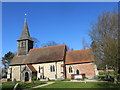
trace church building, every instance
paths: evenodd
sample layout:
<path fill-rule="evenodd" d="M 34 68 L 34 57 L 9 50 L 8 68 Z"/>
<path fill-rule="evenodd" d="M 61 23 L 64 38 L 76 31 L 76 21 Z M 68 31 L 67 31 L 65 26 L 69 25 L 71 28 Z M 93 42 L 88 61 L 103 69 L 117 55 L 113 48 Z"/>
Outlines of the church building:
<path fill-rule="evenodd" d="M 94 58 L 93 54 L 92 49 L 88 49 L 72 51 L 67 51 L 67 46 L 65 45 L 60 45 L 52 46 L 37 48 L 33 48 L 33 42 L 34 42 L 30 36 L 30 35 L 26 19 L 24 21 L 24 26 L 23 28 L 21 37 L 17 40 L 18 46 L 18 51 L 17 53 L 11 61 L 9 65 L 8 74 L 7 73 L 7 78 L 13 81 L 15 79 L 18 81 L 32 81 L 32 78 L 36 76 L 37 80 L 47 79 L 62 80 L 60 79 L 70 78 L 74 79 L 74 75 L 78 75 L 83 74 L 88 78 L 93 77 L 97 75 L 97 71 L 96 67 L 94 63 Z"/>

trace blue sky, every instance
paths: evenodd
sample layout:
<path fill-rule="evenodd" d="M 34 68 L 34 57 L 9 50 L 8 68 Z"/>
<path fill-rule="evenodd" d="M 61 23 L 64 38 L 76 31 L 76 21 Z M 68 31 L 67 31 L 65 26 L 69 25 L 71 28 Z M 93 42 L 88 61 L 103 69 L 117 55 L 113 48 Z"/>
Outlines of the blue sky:
<path fill-rule="evenodd" d="M 89 23 L 96 22 L 97 18 L 97 16 L 101 14 L 104 11 L 110 11 L 117 7 L 118 2 L 96 2 L 98 3 L 90 2 L 68 2 L 64 3 L 60 2 L 42 2 L 32 3 L 34 2 L 28 3 L 23 2 L 15 3 L 10 3 L 6 2 L 8 3 L 3 3 L 2 10 L 2 55 L 3 55 L 9 51 L 16 52 L 17 52 L 17 42 L 16 40 L 21 36 L 23 25 L 24 20 L 25 16 L 24 14 L 27 13 L 27 16 L 26 16 L 29 29 L 31 36 L 36 38 L 40 41 L 41 45 L 42 43 L 46 43 L 48 41 L 54 41 L 58 43 L 63 43 L 67 44 L 70 48 L 74 48 L 74 50 L 78 50 L 83 48 L 82 45 L 82 39 L 85 38 L 86 38 L 86 40 L 89 44 L 91 41 L 89 35 L 88 37 L 88 32 L 91 28 L 91 24 Z"/>

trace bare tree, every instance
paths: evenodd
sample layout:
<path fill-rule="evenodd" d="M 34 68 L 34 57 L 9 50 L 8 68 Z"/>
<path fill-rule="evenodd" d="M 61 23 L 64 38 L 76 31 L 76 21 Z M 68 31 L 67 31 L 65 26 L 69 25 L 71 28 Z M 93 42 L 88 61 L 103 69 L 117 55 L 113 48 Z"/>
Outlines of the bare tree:
<path fill-rule="evenodd" d="M 34 48 L 38 48 L 40 43 L 40 42 L 37 38 L 33 37 L 32 36 L 32 40 L 35 42 L 33 44 Z"/>
<path fill-rule="evenodd" d="M 102 15 L 98 16 L 98 20 L 97 23 L 92 24 L 92 29 L 89 34 L 92 40 L 93 41 L 91 45 L 94 51 L 95 59 L 95 60 L 100 61 L 101 61 L 102 67 L 105 67 L 105 65 L 108 65 L 108 67 L 112 67 L 114 69 L 116 77 L 117 77 L 118 73 L 119 66 L 118 65 L 118 64 L 120 60 L 120 58 L 118 54 L 119 54 L 118 51 L 118 46 L 119 48 L 118 43 L 118 14 L 117 10 L 113 10 L 112 12 L 103 12 Z M 115 77 L 115 82 L 117 81 Z"/>
<path fill-rule="evenodd" d="M 86 49 L 90 48 L 90 45 L 87 43 L 85 38 L 83 37 L 82 41 L 83 49 Z"/>
<path fill-rule="evenodd" d="M 74 49 L 69 47 L 68 45 L 67 47 L 67 51 L 74 51 Z"/>
<path fill-rule="evenodd" d="M 54 41 L 49 41 L 46 43 L 41 44 L 42 48 L 43 47 L 51 46 L 60 45 Z"/>
<path fill-rule="evenodd" d="M 41 44 L 42 47 L 53 46 L 60 45 L 62 44 L 57 43 L 54 41 L 49 41 L 46 43 Z M 75 49 L 68 47 L 70 46 L 66 45 L 67 49 L 67 51 L 73 51 Z M 66 43 L 61 43 L 64 44 Z"/>

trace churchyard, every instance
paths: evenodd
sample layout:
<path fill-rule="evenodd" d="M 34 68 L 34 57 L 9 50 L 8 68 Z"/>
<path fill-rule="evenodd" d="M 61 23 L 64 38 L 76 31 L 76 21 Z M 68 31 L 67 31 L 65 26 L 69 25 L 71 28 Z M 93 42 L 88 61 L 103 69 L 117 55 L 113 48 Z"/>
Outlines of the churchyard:
<path fill-rule="evenodd" d="M 41 87 L 31 89 L 34 90 L 39 90 L 41 88 L 120 88 L 120 83 L 116 84 L 115 84 L 111 82 L 88 82 L 84 83 L 86 82 L 82 82 L 76 81 L 78 82 L 68 81 L 48 81 L 51 82 L 55 82 L 52 84 Z M 48 82 L 39 81 L 35 81 L 35 83 L 34 85 L 31 81 L 31 83 L 25 82 L 26 83 L 22 82 L 17 82 L 19 83 L 21 88 L 23 89 L 30 88 L 43 84 L 47 83 Z M 13 90 L 13 89 L 15 85 L 16 84 L 14 84 L 11 82 L 6 82 L 2 84 L 2 90 L 9 90 L 7 89 L 12 90 Z"/>
<path fill-rule="evenodd" d="M 7 10 L 3 12 L 4 14 L 3 21 L 6 22 L 3 26 L 4 30 L 3 41 L 3 45 L 6 50 L 3 50 L 4 56 L 2 56 L 2 65 L 4 66 L 0 71 L 1 72 L 0 77 L 0 89 L 5 90 L 39 90 L 47 88 L 50 89 L 58 89 L 58 88 L 62 89 L 66 88 L 70 89 L 75 88 L 79 89 L 80 88 L 85 88 L 89 89 L 93 88 L 102 89 L 106 90 L 106 88 L 117 90 L 120 90 L 120 59 L 118 50 L 119 46 L 118 41 L 119 41 L 118 34 L 118 15 L 119 17 L 118 10 L 118 3 L 113 4 L 99 4 L 95 3 L 90 5 L 90 7 L 88 3 L 84 8 L 84 3 L 46 3 L 44 8 L 43 3 L 21 4 L 14 3 L 12 8 L 6 3 L 3 10 Z M 24 23 L 22 33 L 19 38 L 20 29 L 21 29 L 20 23 L 23 18 L 22 14 L 25 8 L 26 11 L 26 5 L 32 13 L 28 12 L 30 15 L 30 17 L 26 16 L 27 15 L 25 12 Z M 31 30 L 33 29 L 35 33 L 34 34 L 32 30 L 30 35 L 27 20 L 28 19 Z M 17 38 L 17 45 L 18 49 L 13 45 L 15 42 Z M 59 43 L 53 42 L 55 41 L 62 41 Z M 44 42 L 45 41 L 49 41 L 46 43 L 42 42 L 42 38 Z M 64 42 L 67 44 L 60 45 Z M 10 14 L 16 12 L 18 14 Z M 115 9 L 111 10 L 113 6 Z M 70 79 L 63 79 L 65 78 L 72 78 Z M 8 12 L 13 10 L 14 12 Z M 10 35 L 6 35 L 7 32 Z M 54 40 L 51 43 L 50 40 Z M 35 36 L 34 38 L 30 36 Z M 14 19 L 10 17 L 14 17 Z M 95 17 L 98 16 L 98 18 Z"/>
<path fill-rule="evenodd" d="M 82 80 L 74 80 L 70 79 L 58 80 L 50 80 L 50 79 L 47 81 L 40 81 L 35 79 L 34 78 L 32 82 L 22 82 L 14 80 L 13 81 L 9 81 L 5 82 L 7 81 L 2 82 L 2 90 L 14 90 L 12 89 L 16 87 L 14 86 L 18 83 L 23 90 L 26 89 L 34 90 L 38 90 L 44 88 L 120 88 L 120 83 L 119 81 L 116 85 L 114 82 L 114 78 L 115 76 L 113 70 L 112 72 L 108 72 L 108 73 L 107 75 L 106 71 L 102 70 L 99 70 L 99 74 L 98 77 L 91 79 L 86 78 Z M 52 84 L 47 84 L 50 83 Z M 119 80 L 120 82 L 120 79 Z M 34 87 L 36 88 L 33 88 Z"/>
<path fill-rule="evenodd" d="M 15 83 L 18 83 L 20 86 L 20 88 L 25 89 L 38 90 L 44 88 L 120 88 L 120 82 L 117 83 L 119 84 L 115 84 L 112 80 L 112 76 L 113 78 L 114 76 L 113 72 L 109 74 L 111 77 L 110 79 L 105 79 L 105 73 L 100 73 L 99 77 L 95 79 L 78 80 L 64 79 L 66 80 L 55 80 L 41 81 L 25 82 L 17 82 L 19 81 L 13 82 L 12 81 L 4 82 L 2 84 L 2 90 L 6 90 L 10 89 L 8 90 L 13 90 L 13 89 L 15 85 Z M 43 85 L 49 82 L 53 82 L 52 84 L 46 85 L 41 87 L 41 85 Z M 34 88 L 32 87 L 36 87 L 34 86 L 40 86 L 36 88 Z"/>
<path fill-rule="evenodd" d="M 120 88 L 120 82 L 119 84 L 115 84 L 110 82 L 86 82 L 88 83 L 82 82 L 66 82 L 62 81 L 58 81 L 54 83 L 43 87 L 32 89 L 35 90 L 39 90 L 41 88 Z"/>

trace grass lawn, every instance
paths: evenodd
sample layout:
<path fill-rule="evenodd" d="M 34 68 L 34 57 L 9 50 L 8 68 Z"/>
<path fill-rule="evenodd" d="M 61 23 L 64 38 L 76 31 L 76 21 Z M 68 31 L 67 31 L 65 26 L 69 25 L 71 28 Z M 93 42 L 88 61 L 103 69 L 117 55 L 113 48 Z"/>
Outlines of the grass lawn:
<path fill-rule="evenodd" d="M 1 90 L 2 86 L 2 83 L 0 81 L 0 90 Z"/>
<path fill-rule="evenodd" d="M 22 89 L 26 88 L 30 88 L 36 86 L 47 83 L 44 81 L 35 81 L 35 84 L 34 84 L 30 82 L 31 83 L 26 82 L 28 83 L 20 82 L 16 82 L 19 83 Z M 2 90 L 9 90 L 7 89 L 12 90 L 13 90 L 13 89 L 15 85 L 16 84 L 14 84 L 10 81 L 11 82 L 6 82 L 2 83 Z"/>
<path fill-rule="evenodd" d="M 86 82 L 88 83 L 80 82 L 70 82 L 58 81 L 54 81 L 55 83 L 45 86 L 39 88 L 31 89 L 34 90 L 39 90 L 43 88 L 120 88 L 120 82 L 119 84 L 115 84 L 111 82 Z M 31 83 L 28 83 L 18 82 L 20 85 L 22 89 L 29 88 L 43 84 L 47 83 L 44 81 L 35 81 L 35 84 Z M 14 84 L 11 82 L 6 82 L 2 84 L 2 90 L 13 90 L 13 88 L 15 84 Z"/>
<path fill-rule="evenodd" d="M 86 82 L 88 83 L 80 82 L 68 82 L 58 81 L 60 82 L 56 82 L 50 85 L 44 86 L 39 88 L 33 89 L 31 90 L 39 90 L 41 88 L 120 88 L 120 82 L 119 84 L 115 84 L 110 82 Z"/>

